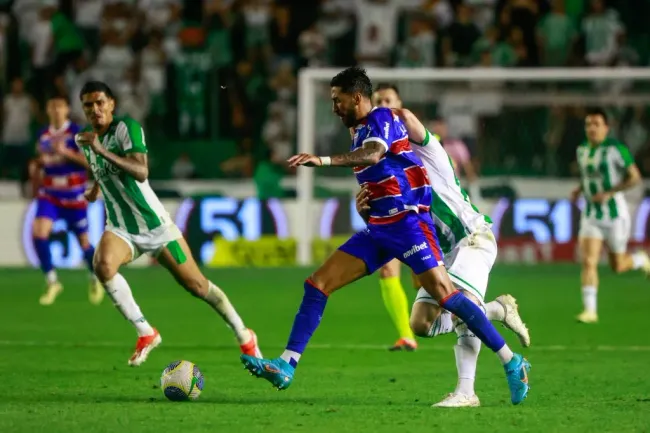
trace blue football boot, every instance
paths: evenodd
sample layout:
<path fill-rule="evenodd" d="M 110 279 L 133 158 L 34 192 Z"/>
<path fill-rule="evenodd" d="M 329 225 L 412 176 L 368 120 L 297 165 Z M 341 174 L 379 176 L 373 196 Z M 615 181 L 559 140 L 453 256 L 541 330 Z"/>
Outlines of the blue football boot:
<path fill-rule="evenodd" d="M 266 359 L 258 358 L 248 355 L 241 355 L 241 360 L 247 370 L 253 375 L 259 378 L 263 378 L 270 382 L 275 387 L 280 391 L 289 387 L 293 379 L 295 368 L 281 358 L 271 359 Z"/>
<path fill-rule="evenodd" d="M 530 371 L 531 365 L 523 356 L 515 353 L 513 357 L 504 367 L 509 388 L 511 395 L 511 400 L 512 404 L 517 405 L 521 403 L 527 396 L 530 388 L 528 378 L 528 372 Z"/>

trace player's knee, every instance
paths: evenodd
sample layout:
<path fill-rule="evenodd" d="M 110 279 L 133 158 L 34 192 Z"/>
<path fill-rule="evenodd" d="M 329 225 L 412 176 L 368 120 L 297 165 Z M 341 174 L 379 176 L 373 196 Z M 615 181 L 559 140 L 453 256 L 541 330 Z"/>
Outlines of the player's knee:
<path fill-rule="evenodd" d="M 384 279 L 386 278 L 399 277 L 399 267 L 394 266 L 392 263 L 389 263 L 380 268 L 379 273 L 380 278 Z"/>
<path fill-rule="evenodd" d="M 32 226 L 32 236 L 36 239 L 43 239 L 47 240 L 49 238 L 50 234 L 48 229 L 46 225 L 41 224 L 37 221 L 35 221 Z"/>
<path fill-rule="evenodd" d="M 423 317 L 412 315 L 410 318 L 410 325 L 411 329 L 416 336 L 423 337 L 427 337 L 429 331 L 433 325 L 433 322 L 429 320 L 425 317 Z"/>
<path fill-rule="evenodd" d="M 93 268 L 94 272 L 98 279 L 102 282 L 106 282 L 112 279 L 116 275 L 120 265 L 116 265 L 116 261 L 112 259 L 110 255 L 99 255 L 95 254 L 93 261 Z"/>
<path fill-rule="evenodd" d="M 333 278 L 322 272 L 316 272 L 308 278 L 306 282 L 322 292 L 328 295 L 335 291 L 335 282 Z"/>
<path fill-rule="evenodd" d="M 610 267 L 614 273 L 619 274 L 624 273 L 627 269 L 627 268 L 624 262 L 621 258 L 617 256 L 618 257 L 614 257 L 609 260 Z"/>
<path fill-rule="evenodd" d="M 597 268 L 598 262 L 598 257 L 586 256 L 582 258 L 582 266 L 583 270 L 594 270 Z"/>
<path fill-rule="evenodd" d="M 464 295 L 464 296 L 477 305 L 481 306 L 481 302 L 476 296 L 469 292 L 465 290 L 461 290 Z"/>

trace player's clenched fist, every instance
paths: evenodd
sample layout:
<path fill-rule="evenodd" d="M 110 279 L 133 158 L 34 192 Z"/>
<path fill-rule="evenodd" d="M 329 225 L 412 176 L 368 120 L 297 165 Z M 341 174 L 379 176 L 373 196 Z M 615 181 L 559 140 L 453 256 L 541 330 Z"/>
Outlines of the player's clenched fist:
<path fill-rule="evenodd" d="M 97 150 L 101 145 L 97 134 L 93 132 L 82 132 L 75 135 L 75 143 L 79 146 L 86 146 L 90 147 L 93 151 Z"/>

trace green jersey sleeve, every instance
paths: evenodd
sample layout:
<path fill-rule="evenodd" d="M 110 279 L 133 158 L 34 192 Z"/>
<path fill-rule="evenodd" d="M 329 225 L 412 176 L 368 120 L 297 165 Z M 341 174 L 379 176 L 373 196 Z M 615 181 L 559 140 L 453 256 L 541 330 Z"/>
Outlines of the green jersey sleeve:
<path fill-rule="evenodd" d="M 620 155 L 623 165 L 624 168 L 627 168 L 635 163 L 634 159 L 631 154 L 628 147 L 622 144 L 617 144 L 616 148 L 620 154 Z"/>
<path fill-rule="evenodd" d="M 440 141 L 440 137 L 436 134 L 431 133 L 428 129 L 425 128 L 425 135 L 424 139 L 421 143 L 411 140 L 411 143 L 415 144 L 419 146 L 423 147 L 427 146 L 430 142 L 432 137 L 439 141 Z"/>
<path fill-rule="evenodd" d="M 147 153 L 145 138 L 142 126 L 136 121 L 128 117 L 121 120 L 117 126 L 115 134 L 117 141 L 125 153 Z"/>

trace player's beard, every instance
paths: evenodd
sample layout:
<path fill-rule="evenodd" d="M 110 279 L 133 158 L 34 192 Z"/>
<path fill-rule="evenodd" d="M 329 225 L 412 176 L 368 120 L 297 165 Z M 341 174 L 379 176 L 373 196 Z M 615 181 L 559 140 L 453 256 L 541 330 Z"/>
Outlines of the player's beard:
<path fill-rule="evenodd" d="M 352 108 L 346 112 L 342 117 L 342 120 L 344 124 L 347 128 L 355 127 L 358 123 L 356 117 L 355 109 L 353 108 Z"/>

